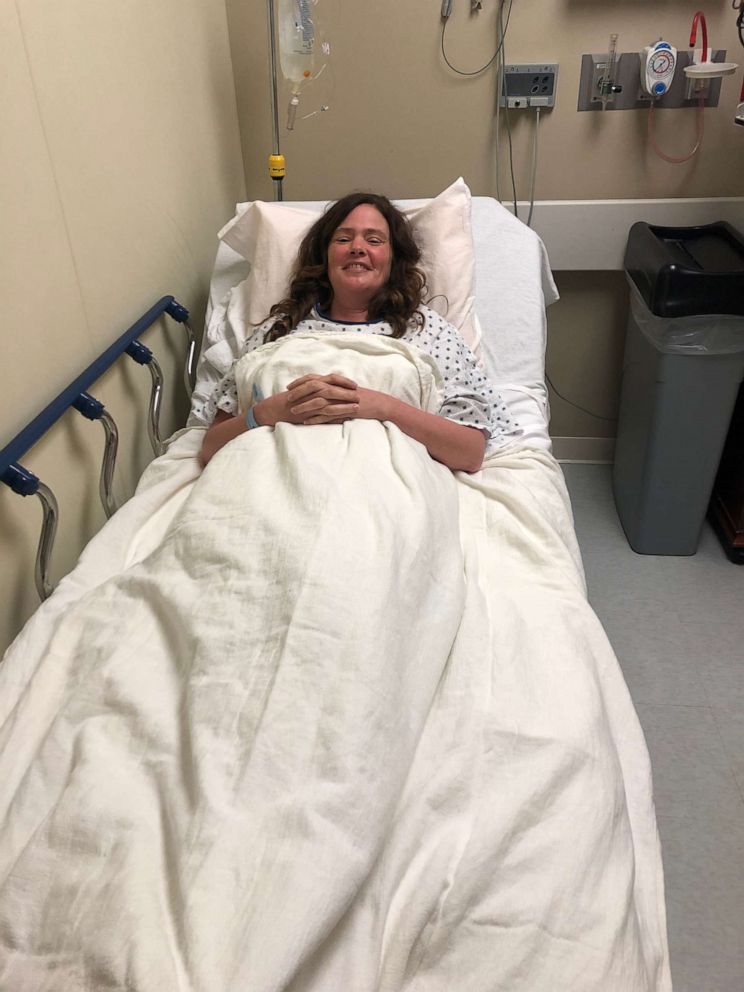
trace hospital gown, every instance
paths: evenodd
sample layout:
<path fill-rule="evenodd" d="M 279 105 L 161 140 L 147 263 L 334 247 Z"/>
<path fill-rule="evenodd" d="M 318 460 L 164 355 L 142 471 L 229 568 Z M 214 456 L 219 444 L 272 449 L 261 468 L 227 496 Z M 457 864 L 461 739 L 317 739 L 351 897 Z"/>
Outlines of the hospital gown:
<path fill-rule="evenodd" d="M 454 422 L 477 428 L 487 433 L 489 453 L 519 436 L 522 430 L 489 380 L 457 329 L 432 309 L 422 306 L 420 312 L 424 319 L 423 327 L 413 321 L 401 339 L 434 358 L 443 379 L 443 399 L 438 414 Z M 365 323 L 335 321 L 315 308 L 291 333 L 312 332 L 340 332 L 392 335 L 392 326 L 384 320 Z M 221 380 L 198 414 L 204 422 L 211 423 L 218 409 L 235 416 L 238 412 L 238 399 L 234 366 Z M 263 345 L 265 332 L 273 325 L 275 318 L 271 318 L 258 327 L 244 344 L 243 355 Z"/>

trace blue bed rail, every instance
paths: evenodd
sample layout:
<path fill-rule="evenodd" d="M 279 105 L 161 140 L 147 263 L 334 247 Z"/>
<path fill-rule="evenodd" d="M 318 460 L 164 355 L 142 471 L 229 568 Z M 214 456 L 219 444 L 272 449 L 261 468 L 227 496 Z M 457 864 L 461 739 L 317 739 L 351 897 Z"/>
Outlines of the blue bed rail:
<path fill-rule="evenodd" d="M 32 473 L 20 464 L 20 458 L 72 407 L 88 419 L 101 421 L 106 434 L 100 489 L 101 497 L 107 516 L 111 516 L 116 508 L 111 491 L 114 464 L 118 445 L 118 433 L 115 423 L 101 403 L 87 392 L 88 388 L 125 353 L 137 363 L 148 367 L 152 381 L 148 427 L 151 442 L 156 455 L 163 453 L 163 446 L 159 433 L 159 414 L 163 380 L 161 371 L 150 350 L 137 340 L 161 315 L 166 314 L 185 327 L 188 345 L 184 374 L 185 385 L 189 395 L 193 387 L 196 352 L 195 338 L 188 322 L 190 313 L 171 296 L 164 296 L 129 328 L 22 430 L 0 453 L 0 480 L 21 496 L 36 495 L 41 499 L 44 516 L 36 563 L 36 586 L 43 600 L 53 591 L 47 578 L 49 560 L 56 530 L 58 515 L 57 503 L 51 490 Z"/>

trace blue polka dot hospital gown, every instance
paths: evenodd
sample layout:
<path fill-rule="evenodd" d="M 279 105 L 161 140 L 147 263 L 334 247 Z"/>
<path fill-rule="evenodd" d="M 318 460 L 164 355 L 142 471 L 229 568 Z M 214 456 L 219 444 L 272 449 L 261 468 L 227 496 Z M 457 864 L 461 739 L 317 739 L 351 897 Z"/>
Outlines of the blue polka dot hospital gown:
<path fill-rule="evenodd" d="M 415 346 L 435 360 L 443 378 L 443 401 L 438 414 L 454 422 L 485 431 L 489 439 L 487 451 L 491 453 L 523 433 L 518 424 L 480 366 L 477 360 L 457 330 L 435 311 L 421 305 L 419 309 L 424 318 L 423 326 L 413 322 L 400 340 Z M 290 333 L 327 331 L 392 335 L 392 326 L 386 322 L 354 323 L 334 321 L 316 309 Z M 214 418 L 218 409 L 234 416 L 239 411 L 234 366 L 221 380 L 199 414 L 209 424 Z M 262 345 L 265 332 L 274 322 L 273 317 L 257 328 L 244 344 L 243 355 Z"/>

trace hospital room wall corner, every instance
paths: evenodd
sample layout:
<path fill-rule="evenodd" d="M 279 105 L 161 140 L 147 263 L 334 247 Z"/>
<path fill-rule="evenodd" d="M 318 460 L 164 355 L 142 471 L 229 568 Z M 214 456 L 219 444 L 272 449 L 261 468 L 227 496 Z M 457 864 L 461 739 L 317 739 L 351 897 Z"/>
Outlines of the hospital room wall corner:
<path fill-rule="evenodd" d="M 164 295 L 172 295 L 191 311 L 195 332 L 201 331 L 219 229 L 244 197 L 244 176 L 224 0 L 137 0 L 114 6 L 73 0 L 58 7 L 3 0 L 0 4 L 0 55 L 4 69 L 4 130 L 0 163 L 2 347 L 2 447 L 123 332 Z M 24 464 L 52 487 L 60 504 L 60 521 L 52 564 L 52 581 L 69 571 L 84 545 L 105 520 L 97 493 L 104 431 L 72 411 L 24 457 Z M 33 568 L 41 514 L 38 499 L 20 497 L 0 485 L 0 652 L 37 605 Z M 124 357 L 90 390 L 115 418 L 121 438 L 113 491 L 119 503 L 126 499 L 152 454 L 146 428 L 150 379 L 146 370 Z M 163 317 L 142 338 L 163 367 L 166 380 L 162 418 L 164 436 L 183 423 L 188 406 L 182 375 L 186 339 L 181 326 Z"/>

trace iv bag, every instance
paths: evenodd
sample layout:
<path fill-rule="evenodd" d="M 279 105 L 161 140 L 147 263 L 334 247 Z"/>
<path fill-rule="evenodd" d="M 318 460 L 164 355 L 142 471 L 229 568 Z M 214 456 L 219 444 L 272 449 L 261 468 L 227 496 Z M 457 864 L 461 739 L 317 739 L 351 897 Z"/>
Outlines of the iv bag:
<path fill-rule="evenodd" d="M 315 67 L 315 28 L 311 0 L 279 0 L 279 36 L 280 62 L 283 75 L 297 87 L 313 76 Z"/>
<path fill-rule="evenodd" d="M 282 74 L 289 83 L 291 92 L 287 116 L 287 129 L 293 131 L 300 101 L 300 94 L 308 82 L 314 82 L 322 76 L 329 65 L 330 45 L 325 36 L 317 14 L 318 6 L 325 8 L 334 0 L 278 0 L 279 28 L 279 58 Z M 332 73 L 325 73 L 324 81 L 315 97 L 321 102 L 318 109 L 299 114 L 303 120 L 329 109 L 327 97 L 329 90 L 333 88 Z"/>

